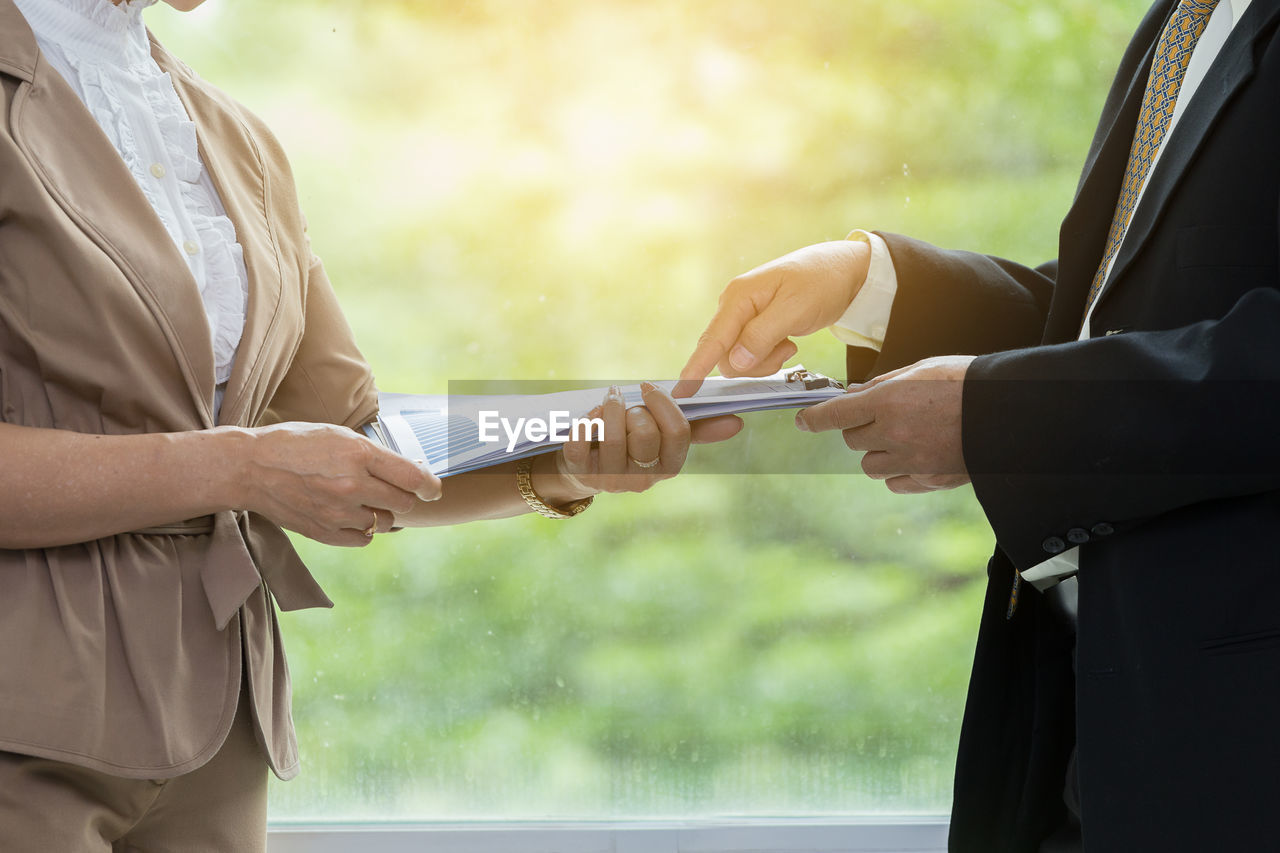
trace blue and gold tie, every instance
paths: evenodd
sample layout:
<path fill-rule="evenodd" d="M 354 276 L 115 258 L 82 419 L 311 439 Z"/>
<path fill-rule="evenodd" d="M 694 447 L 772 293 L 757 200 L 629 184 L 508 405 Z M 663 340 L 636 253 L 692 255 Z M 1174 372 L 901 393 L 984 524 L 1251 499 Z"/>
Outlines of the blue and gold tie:
<path fill-rule="evenodd" d="M 1219 0 L 1182 0 L 1160 36 L 1140 111 L 1119 198 L 1115 210 L 1103 258 L 1093 280 L 1085 305 L 1085 317 L 1105 282 L 1108 270 L 1127 230 L 1143 186 L 1147 179 L 1155 157 L 1167 133 L 1190 58 Z"/>

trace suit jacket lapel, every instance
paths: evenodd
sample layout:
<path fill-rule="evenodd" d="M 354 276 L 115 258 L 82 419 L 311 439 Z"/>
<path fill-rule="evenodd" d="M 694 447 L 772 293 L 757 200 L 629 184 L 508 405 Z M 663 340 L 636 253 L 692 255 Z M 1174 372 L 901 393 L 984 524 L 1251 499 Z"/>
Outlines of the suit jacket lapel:
<path fill-rule="evenodd" d="M 123 273 L 162 330 L 190 390 L 203 426 L 212 426 L 213 363 L 209 329 L 197 289 L 184 259 L 114 147 L 69 85 L 38 53 L 32 33 L 14 4 L 0 1 L 0 68 L 15 71 L 30 82 L 20 87 L 9 108 L 13 137 L 51 195 L 75 225 L 114 262 Z"/>
<path fill-rule="evenodd" d="M 1280 4 L 1255 0 L 1234 28 L 1169 137 L 1164 150 L 1152 172 L 1119 251 L 1110 276 L 1098 300 L 1106 299 L 1150 237 L 1174 191 L 1221 113 L 1237 91 L 1254 75 L 1253 42 L 1267 29 L 1267 25 L 1280 11 Z"/>
<path fill-rule="evenodd" d="M 269 192 L 262 161 L 252 137 L 233 112 L 217 102 L 202 82 L 152 38 L 153 56 L 161 68 L 170 73 L 176 90 L 196 128 L 202 162 L 209 173 L 242 248 L 249 281 L 246 322 L 219 416 L 220 424 L 246 423 L 256 417 L 252 390 L 264 367 L 262 356 L 278 314 L 282 296 L 282 272 L 280 252 L 267 208 Z M 209 143 L 216 139 L 218 153 L 210 157 Z"/>
<path fill-rule="evenodd" d="M 7 73 L 30 82 L 38 54 L 38 48 L 25 18 L 12 0 L 3 0 L 0 4 L 0 72 Z"/>

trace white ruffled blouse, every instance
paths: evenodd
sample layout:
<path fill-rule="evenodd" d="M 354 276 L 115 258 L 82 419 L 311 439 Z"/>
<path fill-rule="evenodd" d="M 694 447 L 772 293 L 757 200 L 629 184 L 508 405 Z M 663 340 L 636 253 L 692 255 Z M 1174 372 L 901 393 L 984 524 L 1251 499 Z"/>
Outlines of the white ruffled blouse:
<path fill-rule="evenodd" d="M 189 266 L 199 290 L 211 333 L 218 390 L 215 413 L 231 371 L 245 321 L 248 280 L 241 249 L 233 226 L 199 154 L 196 131 L 167 74 L 152 59 L 141 12 L 157 0 L 129 0 L 117 6 L 106 0 L 16 0 L 46 58 L 75 90 L 121 156 Z"/>

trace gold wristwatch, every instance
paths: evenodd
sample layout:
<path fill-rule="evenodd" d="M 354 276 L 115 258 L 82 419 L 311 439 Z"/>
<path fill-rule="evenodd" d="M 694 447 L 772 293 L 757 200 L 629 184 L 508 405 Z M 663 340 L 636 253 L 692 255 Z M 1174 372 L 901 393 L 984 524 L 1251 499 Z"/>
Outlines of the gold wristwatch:
<path fill-rule="evenodd" d="M 570 503 L 561 508 L 554 507 L 544 502 L 537 494 L 533 488 L 531 476 L 532 458 L 525 458 L 516 463 L 516 481 L 518 489 L 523 499 L 533 511 L 547 518 L 556 519 L 567 519 L 582 513 L 594 501 L 594 495 Z"/>

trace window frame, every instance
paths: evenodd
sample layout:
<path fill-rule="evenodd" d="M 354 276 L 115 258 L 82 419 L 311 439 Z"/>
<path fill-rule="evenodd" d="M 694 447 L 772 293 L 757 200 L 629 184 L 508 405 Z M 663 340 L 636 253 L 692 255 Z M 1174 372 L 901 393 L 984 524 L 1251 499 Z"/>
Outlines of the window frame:
<path fill-rule="evenodd" d="M 946 853 L 949 819 L 940 815 L 889 815 L 883 816 L 823 818 L 760 818 L 648 821 L 484 822 L 272 823 L 268 829 L 268 853 L 403 853 L 431 850 L 447 850 L 451 853 L 505 853 L 552 850 L 556 853 L 775 853 L 782 850 L 802 850 L 806 853 Z"/>

